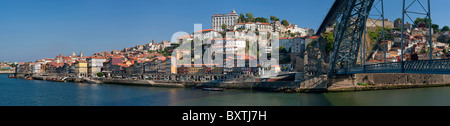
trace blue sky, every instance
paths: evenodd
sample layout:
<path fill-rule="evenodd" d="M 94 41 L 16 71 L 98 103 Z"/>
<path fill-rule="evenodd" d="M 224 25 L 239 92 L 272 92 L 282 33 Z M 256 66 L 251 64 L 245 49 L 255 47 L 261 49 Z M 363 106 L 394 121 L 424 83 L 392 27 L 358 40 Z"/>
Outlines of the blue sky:
<path fill-rule="evenodd" d="M 317 29 L 331 6 L 334 0 L 225 0 L 219 1 L 213 0 L 101 0 L 0 0 L 0 42 L 2 46 L 0 50 L 0 61 L 15 61 L 19 62 L 32 61 L 43 58 L 51 58 L 61 53 L 68 55 L 74 52 L 78 53 L 82 50 L 85 55 L 91 55 L 95 52 L 117 50 L 147 43 L 154 39 L 158 42 L 170 39 L 173 33 L 180 31 L 192 33 L 195 23 L 203 23 L 203 29 L 211 29 L 211 15 L 218 13 L 230 13 L 233 8 L 239 13 L 251 12 L 257 17 L 268 17 L 274 15 L 281 19 L 285 19 L 302 27 Z M 450 15 L 449 0 L 431 0 L 433 22 L 441 26 L 450 25 Z M 386 0 L 385 5 L 386 17 L 391 20 L 401 16 L 402 0 Z"/>

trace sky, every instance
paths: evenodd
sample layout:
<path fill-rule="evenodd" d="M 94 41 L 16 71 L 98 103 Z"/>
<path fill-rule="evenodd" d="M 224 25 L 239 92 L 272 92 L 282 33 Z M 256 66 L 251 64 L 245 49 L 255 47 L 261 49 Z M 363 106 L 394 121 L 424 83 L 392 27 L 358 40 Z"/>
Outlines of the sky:
<path fill-rule="evenodd" d="M 234 9 L 239 14 L 249 12 L 253 13 L 255 17 L 264 17 L 268 18 L 273 15 L 286 20 L 301 27 L 317 30 L 335 0 L 219 0 L 95 0 L 0 0 L 0 61 L 20 62 L 33 61 L 44 58 L 52 58 L 59 54 L 68 55 L 82 51 L 85 56 L 98 52 L 117 50 L 151 42 L 153 39 L 157 42 L 170 39 L 175 32 L 181 31 L 192 33 L 194 29 L 194 24 L 202 24 L 204 29 L 211 29 L 211 16 L 218 13 L 222 14 L 229 13 Z M 441 27 L 446 25 L 450 26 L 450 15 L 449 0 L 431 0 L 431 15 L 433 22 Z M 386 18 L 392 20 L 401 17 L 402 0 L 386 0 L 384 4 Z M 421 3 L 427 5 L 425 0 Z"/>

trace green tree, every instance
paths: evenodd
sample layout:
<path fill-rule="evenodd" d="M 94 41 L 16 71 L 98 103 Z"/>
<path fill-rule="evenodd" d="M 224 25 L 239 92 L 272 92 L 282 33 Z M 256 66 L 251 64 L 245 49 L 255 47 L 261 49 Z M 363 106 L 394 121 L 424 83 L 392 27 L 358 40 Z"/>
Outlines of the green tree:
<path fill-rule="evenodd" d="M 246 15 L 247 19 L 246 22 L 253 22 L 254 17 L 252 13 L 247 12 Z"/>
<path fill-rule="evenodd" d="M 16 67 L 16 64 L 11 64 L 8 66 L 12 67 Z"/>
<path fill-rule="evenodd" d="M 222 31 L 226 31 L 228 28 L 226 24 L 222 24 L 222 27 L 220 27 L 224 30 Z"/>
<path fill-rule="evenodd" d="M 291 24 L 286 20 L 282 20 L 281 24 L 285 26 L 289 26 Z"/>
<path fill-rule="evenodd" d="M 442 32 L 446 31 L 450 31 L 450 30 L 449 26 L 444 26 L 441 30 Z"/>
<path fill-rule="evenodd" d="M 437 24 L 432 24 L 433 32 L 436 33 L 440 32 L 439 25 Z"/>
<path fill-rule="evenodd" d="M 97 75 L 99 77 L 103 77 L 104 75 L 104 73 L 102 72 L 98 72 Z"/>
<path fill-rule="evenodd" d="M 381 40 L 382 40 L 382 36 L 380 36 L 382 32 L 383 29 L 381 28 L 383 27 L 377 26 L 374 32 L 374 30 L 369 30 L 368 35 L 369 33 L 370 38 L 372 41 L 373 42 L 377 42 Z M 385 28 L 385 39 L 388 40 L 393 40 L 394 38 L 394 36 L 390 34 L 391 30 L 390 28 Z M 379 40 L 376 40 L 377 39 Z"/>
<path fill-rule="evenodd" d="M 293 32 L 292 34 L 291 32 L 290 37 L 295 37 L 296 36 Z"/>
<path fill-rule="evenodd" d="M 321 38 L 325 38 L 324 39 L 326 42 L 326 50 L 325 50 L 327 54 L 331 52 L 333 50 L 334 42 L 334 37 L 333 33 L 327 31 L 321 34 Z"/>
<path fill-rule="evenodd" d="M 244 15 L 244 14 L 241 13 L 239 17 L 239 23 L 245 23 L 245 19 L 246 19 Z"/>
<path fill-rule="evenodd" d="M 428 18 L 421 18 L 420 17 L 416 18 L 416 20 L 414 21 L 414 25 L 417 26 L 421 23 L 425 23 L 427 28 L 428 26 L 429 28 L 429 22 Z"/>
<path fill-rule="evenodd" d="M 273 21 L 271 22 L 275 21 L 279 21 L 280 19 L 275 16 L 270 16 L 270 21 Z"/>
<path fill-rule="evenodd" d="M 284 46 L 280 46 L 279 48 L 279 52 L 282 53 L 287 53 L 287 51 Z"/>
<path fill-rule="evenodd" d="M 269 23 L 269 20 L 267 18 L 261 17 L 257 17 L 253 20 L 256 22 L 267 23 Z"/>
<path fill-rule="evenodd" d="M 396 18 L 394 22 L 401 22 L 403 20 L 401 18 L 397 18 L 397 20 Z"/>

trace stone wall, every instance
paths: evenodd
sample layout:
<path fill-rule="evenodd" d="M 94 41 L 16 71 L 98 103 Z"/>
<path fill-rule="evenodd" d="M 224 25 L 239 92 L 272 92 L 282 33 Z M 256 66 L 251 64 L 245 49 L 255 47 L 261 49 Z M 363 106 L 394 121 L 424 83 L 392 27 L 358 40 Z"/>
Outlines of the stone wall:
<path fill-rule="evenodd" d="M 335 91 L 353 91 L 374 90 L 399 89 L 408 88 L 430 87 L 441 86 L 446 86 L 450 85 L 450 75 L 442 74 L 421 74 L 399 73 L 367 73 L 365 74 L 356 74 L 353 76 L 350 75 L 346 76 L 340 76 L 329 80 L 329 84 L 328 91 L 334 92 Z"/>
<path fill-rule="evenodd" d="M 442 74 L 418 74 L 398 73 L 375 73 L 371 74 L 357 74 L 355 75 L 356 81 L 356 83 L 362 83 L 376 85 L 411 85 L 420 84 L 424 85 L 431 84 L 450 84 L 450 75 Z"/>

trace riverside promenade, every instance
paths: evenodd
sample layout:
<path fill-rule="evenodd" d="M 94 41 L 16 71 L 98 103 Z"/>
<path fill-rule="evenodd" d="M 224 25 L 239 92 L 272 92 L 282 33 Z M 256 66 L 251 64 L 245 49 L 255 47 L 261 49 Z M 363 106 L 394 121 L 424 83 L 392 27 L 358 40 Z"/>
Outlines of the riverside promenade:
<path fill-rule="evenodd" d="M 14 74 L 16 72 L 12 71 L 0 71 L 0 74 Z"/>
<path fill-rule="evenodd" d="M 41 80 L 65 82 L 86 83 L 111 84 L 137 86 L 166 87 L 175 88 L 210 88 L 208 87 L 218 88 L 251 90 L 256 90 L 274 92 L 297 93 L 331 92 L 367 91 L 368 90 L 384 90 L 399 89 L 412 88 L 435 87 L 450 86 L 450 75 L 444 74 L 410 74 L 402 73 L 404 74 L 394 73 L 379 73 L 377 74 L 364 74 L 346 75 L 329 78 L 325 75 L 304 79 L 300 81 L 280 81 L 270 82 L 264 81 L 254 78 L 233 79 L 225 81 L 176 81 L 154 80 L 121 79 L 105 78 L 85 78 L 56 76 L 33 76 L 34 79 Z M 23 78 L 27 75 L 21 74 L 16 74 L 16 78 Z"/>

